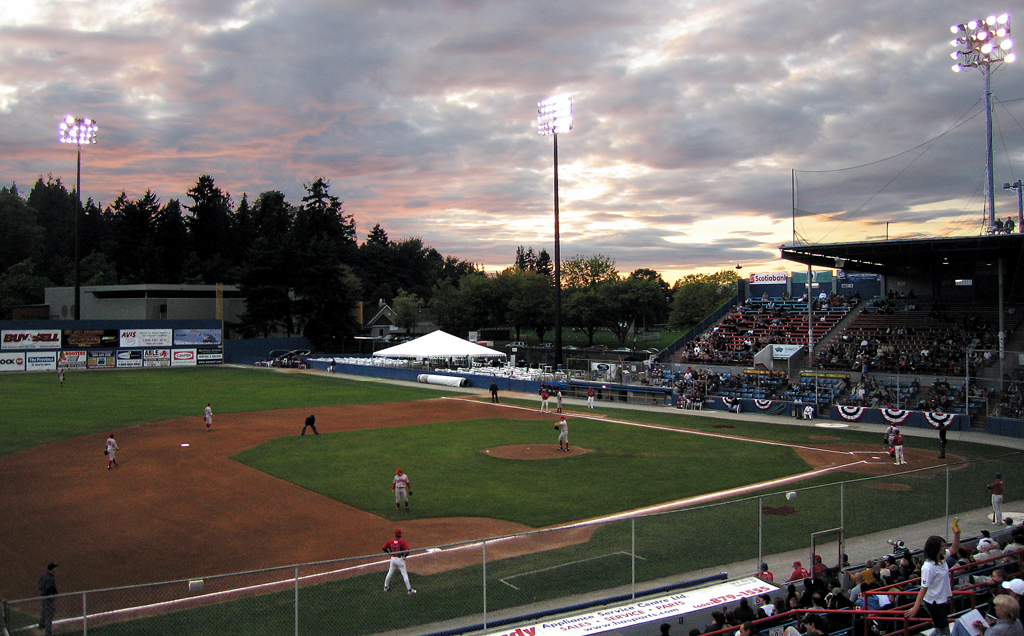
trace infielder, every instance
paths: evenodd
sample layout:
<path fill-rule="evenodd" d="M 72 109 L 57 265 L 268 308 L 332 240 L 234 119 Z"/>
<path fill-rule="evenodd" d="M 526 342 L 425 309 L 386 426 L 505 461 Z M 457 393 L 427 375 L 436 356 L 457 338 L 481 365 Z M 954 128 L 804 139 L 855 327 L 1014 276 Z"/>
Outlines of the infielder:
<path fill-rule="evenodd" d="M 594 407 L 594 400 L 595 392 L 593 387 L 589 387 L 587 394 L 587 407 L 593 409 Z"/>
<path fill-rule="evenodd" d="M 559 430 L 559 435 L 558 439 L 559 445 L 559 450 L 562 451 L 569 452 L 568 431 L 568 425 L 564 415 L 563 415 L 554 427 L 554 428 Z"/>
<path fill-rule="evenodd" d="M 115 456 L 115 451 L 120 450 L 114 438 L 114 434 L 112 432 L 105 443 L 105 454 L 108 460 L 108 464 L 107 469 L 110 470 L 114 466 L 118 466 Z"/>
<path fill-rule="evenodd" d="M 206 430 L 209 432 L 212 426 L 213 414 L 210 402 L 209 401 L 205 408 L 204 413 L 204 421 L 206 426 Z"/>
<path fill-rule="evenodd" d="M 411 483 L 409 477 L 403 473 L 402 469 L 396 469 L 396 474 L 393 480 L 392 488 L 395 495 L 396 509 L 400 511 L 402 502 L 404 502 L 406 511 L 410 510 L 408 496 L 412 494 L 411 487 Z"/>
<path fill-rule="evenodd" d="M 903 442 L 903 437 L 898 428 L 894 428 L 893 435 L 891 441 L 894 449 L 895 465 L 906 465 Z"/>
<path fill-rule="evenodd" d="M 1003 519 L 1001 508 L 1003 500 L 1003 496 L 1004 482 L 1002 481 L 1000 473 L 996 473 L 994 481 L 986 487 L 991 494 L 991 500 L 993 511 L 993 524 L 998 525 L 1002 525 Z"/>
<path fill-rule="evenodd" d="M 557 411 L 558 413 L 562 413 L 562 409 L 563 395 L 561 389 L 559 388 L 556 393 L 556 397 Z"/>
<path fill-rule="evenodd" d="M 402 532 L 399 528 L 394 531 L 395 538 L 384 544 L 383 551 L 391 555 L 389 570 L 385 580 L 384 587 L 385 592 L 389 591 L 389 587 L 390 581 L 396 569 L 400 571 L 409 595 L 416 594 L 416 590 L 412 588 L 409 579 L 406 566 L 406 557 L 408 556 L 409 546 L 402 538 Z"/>
<path fill-rule="evenodd" d="M 540 393 L 541 401 L 540 412 L 550 412 L 549 403 L 549 394 L 547 388 L 542 388 Z"/>

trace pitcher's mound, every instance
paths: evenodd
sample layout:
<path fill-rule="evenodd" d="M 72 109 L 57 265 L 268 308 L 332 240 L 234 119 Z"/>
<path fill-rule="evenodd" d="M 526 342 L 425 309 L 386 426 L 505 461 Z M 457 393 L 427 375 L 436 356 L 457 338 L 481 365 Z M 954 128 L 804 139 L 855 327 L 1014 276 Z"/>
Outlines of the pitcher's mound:
<path fill-rule="evenodd" d="M 529 460 L 563 459 L 592 451 L 588 449 L 572 446 L 569 452 L 561 451 L 556 444 L 539 444 L 527 444 L 507 445 L 485 449 L 483 452 L 494 457 L 506 459 Z"/>

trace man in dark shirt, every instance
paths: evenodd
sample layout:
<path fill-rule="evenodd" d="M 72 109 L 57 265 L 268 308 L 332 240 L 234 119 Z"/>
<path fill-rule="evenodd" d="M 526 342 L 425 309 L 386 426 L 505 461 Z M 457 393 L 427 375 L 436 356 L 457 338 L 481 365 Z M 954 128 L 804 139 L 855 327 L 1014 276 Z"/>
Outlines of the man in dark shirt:
<path fill-rule="evenodd" d="M 58 564 L 52 562 L 48 564 L 46 572 L 41 576 L 38 582 L 38 588 L 39 594 L 42 598 L 41 603 L 41 612 L 38 627 L 45 631 L 45 636 L 52 636 L 52 624 L 55 613 L 55 597 L 58 593 L 55 581 L 54 570 Z"/>

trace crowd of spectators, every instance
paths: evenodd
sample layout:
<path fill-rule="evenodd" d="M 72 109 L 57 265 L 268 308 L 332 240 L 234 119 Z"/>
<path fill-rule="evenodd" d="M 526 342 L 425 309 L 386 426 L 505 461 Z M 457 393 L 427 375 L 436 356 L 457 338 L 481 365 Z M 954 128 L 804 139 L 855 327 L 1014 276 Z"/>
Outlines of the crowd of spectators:
<path fill-rule="evenodd" d="M 803 344 L 807 342 L 808 320 L 806 295 L 794 300 L 786 295 L 773 299 L 764 294 L 760 299 L 751 297 L 735 308 L 717 324 L 676 355 L 679 362 L 700 364 L 749 364 L 754 354 L 768 344 Z M 848 296 L 823 293 L 811 301 L 816 339 L 820 341 L 860 300 L 859 294 Z"/>
<path fill-rule="evenodd" d="M 785 636 L 822 636 L 851 627 L 851 615 L 827 611 L 857 609 L 880 610 L 905 609 L 912 604 L 914 595 L 901 593 L 919 591 L 924 556 L 894 545 L 894 553 L 875 559 L 869 559 L 860 567 L 851 567 L 844 554 L 843 562 L 828 568 L 816 554 L 809 570 L 798 561 L 784 582 L 778 581 L 765 562 L 755 575 L 766 581 L 786 584 L 777 595 L 761 594 L 751 600 L 743 599 L 734 606 L 712 613 L 712 620 L 703 631 L 696 629 L 689 631 L 691 636 L 734 629 L 751 634 L 765 633 L 777 626 L 797 622 L 785 629 Z M 960 543 L 958 531 L 951 546 L 952 555 L 945 561 L 950 568 L 960 566 L 953 574 L 953 589 L 973 591 L 976 604 L 990 603 L 997 595 L 1014 599 L 1018 611 L 1024 600 L 1024 580 L 1020 579 L 1018 553 L 1024 549 L 1024 527 L 1017 525 L 1006 543 L 1000 543 L 985 530 L 975 546 L 973 541 Z M 862 624 L 856 634 L 886 634 L 903 628 L 902 620 L 881 618 Z M 791 614 L 774 621 L 770 619 L 793 610 L 803 610 L 797 619 Z M 845 592 L 843 583 L 844 573 L 849 577 Z M 959 606 L 954 602 L 954 610 L 968 609 Z M 1019 610 L 1013 618 L 1019 619 Z"/>
<path fill-rule="evenodd" d="M 918 309 L 911 292 L 907 298 L 894 294 L 870 301 L 863 312 L 856 316 L 834 340 L 817 352 L 817 365 L 822 368 L 866 372 L 873 371 L 906 374 L 964 375 L 968 363 L 974 376 L 982 367 L 995 363 L 998 344 L 997 329 L 989 318 L 972 312 L 953 313 L 941 302 L 935 301 L 927 313 Z"/>

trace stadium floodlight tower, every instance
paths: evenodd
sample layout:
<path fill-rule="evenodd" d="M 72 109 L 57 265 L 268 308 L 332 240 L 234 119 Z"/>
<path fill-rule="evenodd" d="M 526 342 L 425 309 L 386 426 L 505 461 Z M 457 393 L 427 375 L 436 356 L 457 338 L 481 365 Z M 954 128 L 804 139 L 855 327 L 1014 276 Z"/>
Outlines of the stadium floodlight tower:
<path fill-rule="evenodd" d="M 61 122 L 59 126 L 59 139 L 61 143 L 76 144 L 78 149 L 77 158 L 76 199 L 76 206 L 74 220 L 74 234 L 75 238 L 74 255 L 74 281 L 75 285 L 74 300 L 74 319 L 79 321 L 81 317 L 80 308 L 81 301 L 80 292 L 80 253 L 79 218 L 82 212 L 81 193 L 81 144 L 96 144 L 96 135 L 98 128 L 96 121 L 88 118 L 77 118 L 68 114 Z"/>
<path fill-rule="evenodd" d="M 554 152 L 554 256 L 555 302 L 554 330 L 555 334 L 554 352 L 556 369 L 562 361 L 561 300 L 560 265 L 559 210 L 558 179 L 558 155 L 557 134 L 571 131 L 573 123 L 572 98 L 568 93 L 561 93 L 538 102 L 538 135 L 552 135 Z"/>
<path fill-rule="evenodd" d="M 985 94 L 987 133 L 987 180 L 988 228 L 991 232 L 995 227 L 995 208 L 993 161 L 993 141 L 991 72 L 1002 62 L 1013 62 L 1017 58 L 1012 51 L 1013 43 L 1010 37 L 1010 16 L 1005 13 L 997 17 L 993 15 L 983 19 L 972 20 L 965 23 L 951 26 L 950 31 L 957 36 L 950 44 L 957 49 L 950 56 L 957 62 L 951 67 L 955 73 L 967 68 L 979 68 L 985 77 Z"/>

